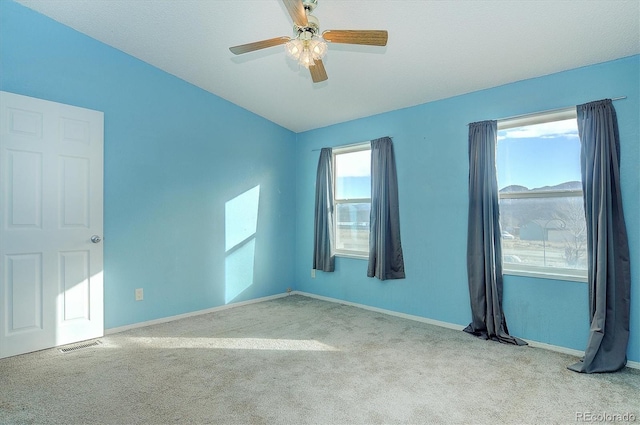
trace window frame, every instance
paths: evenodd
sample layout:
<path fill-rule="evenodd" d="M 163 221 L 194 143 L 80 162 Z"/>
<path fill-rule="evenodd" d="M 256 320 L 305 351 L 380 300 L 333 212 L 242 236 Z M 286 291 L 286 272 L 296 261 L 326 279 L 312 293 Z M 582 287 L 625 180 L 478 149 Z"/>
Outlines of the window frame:
<path fill-rule="evenodd" d="M 338 227 L 338 205 L 350 204 L 367 203 L 371 204 L 371 195 L 367 198 L 352 198 L 338 199 L 337 194 L 337 180 L 338 174 L 336 164 L 336 156 L 351 153 L 363 151 L 367 151 L 371 152 L 371 141 L 364 142 L 332 148 L 332 155 L 333 181 L 332 181 L 334 197 L 334 233 L 337 245 L 332 247 L 333 255 L 340 257 L 359 259 L 368 259 L 369 255 L 369 248 L 365 251 L 337 249 Z M 370 232 L 370 219 L 368 232 Z"/>
<path fill-rule="evenodd" d="M 505 254 L 503 249 L 502 252 L 503 257 L 502 262 L 503 274 L 539 278 L 570 281 L 587 282 L 587 269 L 579 269 L 552 267 L 547 266 L 521 265 L 517 263 L 505 262 L 504 259 Z M 577 111 L 574 107 L 557 110 L 525 115 L 499 120 L 497 122 L 497 131 L 508 129 L 571 119 L 577 119 Z M 503 199 L 545 199 L 557 197 L 578 197 L 582 199 L 584 195 L 582 189 L 578 190 L 554 190 L 535 192 L 514 192 L 500 193 L 498 190 L 498 203 Z M 499 141 L 496 141 L 496 156 L 497 153 Z"/>

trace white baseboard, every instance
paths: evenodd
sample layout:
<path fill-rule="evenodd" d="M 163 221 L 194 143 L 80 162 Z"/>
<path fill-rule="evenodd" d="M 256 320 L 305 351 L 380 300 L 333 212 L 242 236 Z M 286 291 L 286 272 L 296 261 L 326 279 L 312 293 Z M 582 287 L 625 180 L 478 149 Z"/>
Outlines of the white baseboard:
<path fill-rule="evenodd" d="M 245 305 L 252 304 L 288 296 L 290 294 L 284 293 L 259 298 L 251 300 L 234 303 L 224 305 L 197 311 L 176 315 L 128 325 L 106 329 L 105 330 L 105 335 L 113 334 L 129 330 L 172 321 L 214 312 L 221 311 Z"/>
<path fill-rule="evenodd" d="M 626 366 L 630 368 L 637 369 L 639 369 L 640 371 L 640 362 L 631 361 L 627 361 L 627 362 Z"/>
<path fill-rule="evenodd" d="M 455 330 L 463 330 L 465 326 L 435 320 L 422 317 L 394 311 L 351 302 L 342 300 L 300 291 L 294 291 L 290 294 L 295 294 L 330 302 L 351 306 L 367 310 L 389 315 L 415 321 L 434 325 Z"/>
<path fill-rule="evenodd" d="M 580 358 L 584 356 L 584 351 L 569 348 L 545 343 L 533 340 L 521 338 L 529 344 L 529 346 L 536 348 L 540 348 L 565 354 L 575 356 Z"/>
<path fill-rule="evenodd" d="M 466 327 L 459 325 L 435 320 L 413 315 L 398 312 L 351 302 L 300 291 L 294 291 L 290 294 L 295 294 L 326 301 L 355 307 L 397 317 L 403 318 L 450 329 L 462 331 Z M 584 351 L 554 345 L 531 340 L 523 339 L 532 347 L 540 348 L 561 353 L 580 357 L 584 357 Z M 640 369 L 640 362 L 631 361 L 627 361 L 627 367 L 635 369 Z"/>

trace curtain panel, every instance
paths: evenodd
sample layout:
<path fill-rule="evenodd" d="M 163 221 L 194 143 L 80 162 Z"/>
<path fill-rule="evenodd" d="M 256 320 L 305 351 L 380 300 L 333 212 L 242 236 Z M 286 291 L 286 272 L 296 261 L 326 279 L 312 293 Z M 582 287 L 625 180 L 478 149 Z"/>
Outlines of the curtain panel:
<path fill-rule="evenodd" d="M 497 121 L 486 121 L 469 124 L 469 202 L 468 225 L 467 264 L 472 321 L 464 331 L 484 339 L 490 339 L 518 345 L 527 345 L 524 341 L 509 335 L 502 305 L 503 288 L 501 234 L 499 219 L 499 206 L 495 158 L 497 138 Z"/>
<path fill-rule="evenodd" d="M 314 229 L 314 236 L 313 269 L 332 273 L 335 269 L 335 258 L 333 254 L 333 247 L 335 242 L 334 235 L 334 203 L 333 184 L 332 151 L 331 147 L 321 149 L 317 170 L 315 200 Z"/>
<path fill-rule="evenodd" d="M 569 370 L 588 373 L 617 371 L 625 366 L 629 332 L 630 308 L 630 256 L 621 195 L 619 138 L 616 113 L 610 98 L 577 106 L 578 131 L 581 144 L 581 171 L 587 232 L 589 304 L 590 331 L 584 358 L 579 362 L 570 366 Z"/>
<path fill-rule="evenodd" d="M 389 136 L 371 141 L 371 202 L 369 248 L 369 259 L 367 273 L 367 277 L 377 277 L 381 280 L 405 278 L 404 264 L 400 233 L 398 191 L 398 187 L 395 160 L 392 142 Z"/>

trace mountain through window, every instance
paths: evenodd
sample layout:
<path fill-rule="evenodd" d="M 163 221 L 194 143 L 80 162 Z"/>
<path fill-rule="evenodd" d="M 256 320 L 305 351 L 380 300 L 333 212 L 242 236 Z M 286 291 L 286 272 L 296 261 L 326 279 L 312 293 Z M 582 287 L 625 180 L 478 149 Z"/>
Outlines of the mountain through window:
<path fill-rule="evenodd" d="M 586 280 L 587 256 L 586 227 L 580 169 L 580 149 L 575 108 L 564 111 L 508 121 L 499 121 L 496 161 L 500 208 L 500 219 L 502 235 L 503 267 L 505 274 L 544 275 L 561 279 Z"/>

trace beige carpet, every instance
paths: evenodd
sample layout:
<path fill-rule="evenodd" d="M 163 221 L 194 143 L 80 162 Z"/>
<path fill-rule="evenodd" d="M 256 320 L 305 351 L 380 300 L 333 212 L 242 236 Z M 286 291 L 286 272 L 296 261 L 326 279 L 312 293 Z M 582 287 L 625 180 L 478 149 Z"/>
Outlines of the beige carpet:
<path fill-rule="evenodd" d="M 100 339 L 101 345 L 64 354 L 55 349 L 0 360 L 0 424 L 326 424 L 494 424 L 507 423 L 532 424 L 593 422 L 599 418 L 624 424 L 624 418 L 640 422 L 640 371 L 627 369 L 614 374 L 585 375 L 567 371 L 566 366 L 576 361 L 574 357 L 531 347 L 518 347 L 483 341 L 464 333 L 356 308 L 296 295 L 111 335 Z"/>

